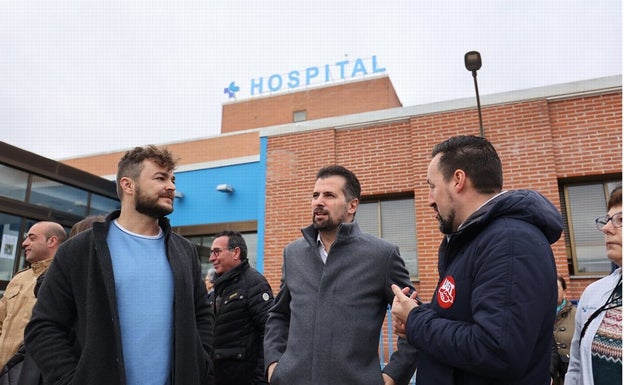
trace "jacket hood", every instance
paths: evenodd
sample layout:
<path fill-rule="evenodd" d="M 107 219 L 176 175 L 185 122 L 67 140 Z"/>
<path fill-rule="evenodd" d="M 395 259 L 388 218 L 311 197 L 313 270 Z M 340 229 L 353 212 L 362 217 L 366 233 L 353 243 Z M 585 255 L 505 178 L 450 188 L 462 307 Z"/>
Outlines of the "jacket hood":
<path fill-rule="evenodd" d="M 512 218 L 524 221 L 533 225 L 540 229 L 551 244 L 557 241 L 561 236 L 563 228 L 563 223 L 561 215 L 557 208 L 546 198 L 538 192 L 531 190 L 516 190 L 505 192 L 489 201 L 475 212 L 468 218 L 460 231 L 475 226 L 479 228 L 501 216 Z"/>

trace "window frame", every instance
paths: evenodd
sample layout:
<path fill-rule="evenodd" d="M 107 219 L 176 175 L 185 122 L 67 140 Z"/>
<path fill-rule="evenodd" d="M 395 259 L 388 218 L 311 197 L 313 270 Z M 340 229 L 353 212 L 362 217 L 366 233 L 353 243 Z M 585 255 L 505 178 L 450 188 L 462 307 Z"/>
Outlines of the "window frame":
<path fill-rule="evenodd" d="M 364 205 L 376 203 L 377 221 L 375 225 L 376 233 L 369 231 L 370 226 L 362 222 L 362 216 L 358 217 L 357 212 L 355 219 L 362 229 L 362 231 L 370 233 L 370 234 L 389 241 L 398 246 L 403 260 L 410 274 L 410 279 L 414 282 L 419 280 L 418 242 L 416 228 L 416 223 L 415 200 L 413 196 L 393 196 L 391 197 L 376 197 L 363 199 L 360 203 L 360 209 Z M 407 226 L 401 227 L 409 230 L 410 234 L 405 234 L 399 237 L 413 240 L 413 244 L 406 246 L 384 236 L 384 232 L 388 231 L 387 227 L 384 231 L 382 207 L 383 203 L 393 202 L 394 201 L 408 201 L 412 210 L 411 223 Z M 414 257 L 406 260 L 405 256 L 413 251 Z M 395 239 L 398 237 L 393 237 Z"/>
<path fill-rule="evenodd" d="M 298 111 L 293 111 L 293 121 L 294 123 L 306 121 L 307 119 L 307 110 L 296 110 Z"/>
<path fill-rule="evenodd" d="M 579 261 L 579 247 L 577 239 L 577 232 L 575 229 L 575 220 L 572 206 L 580 202 L 571 202 L 570 192 L 570 188 L 588 186 L 601 186 L 604 194 L 604 209 L 600 212 L 596 212 L 595 217 L 606 214 L 609 195 L 611 190 L 622 183 L 621 177 L 614 176 L 612 177 L 606 176 L 598 180 L 590 180 L 566 182 L 560 183 L 560 193 L 562 208 L 562 214 L 564 221 L 564 233 L 566 241 L 565 247 L 569 273 L 571 276 L 584 277 L 601 277 L 610 273 L 610 270 L 600 271 L 583 271 L 583 265 Z M 604 246 L 604 236 L 600 231 L 596 230 L 593 222 L 594 218 L 590 218 L 590 222 L 586 219 L 583 223 L 588 222 L 587 225 L 591 227 L 595 233 L 595 240 Z M 605 261 L 609 261 L 603 248 L 602 255 Z M 589 199 L 595 199 L 595 197 L 589 197 Z"/>

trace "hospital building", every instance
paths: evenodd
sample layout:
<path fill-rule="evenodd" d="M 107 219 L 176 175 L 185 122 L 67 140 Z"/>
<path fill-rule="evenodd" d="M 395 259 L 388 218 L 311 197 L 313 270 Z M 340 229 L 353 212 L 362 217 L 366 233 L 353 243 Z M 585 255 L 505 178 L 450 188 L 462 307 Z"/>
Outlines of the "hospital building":
<path fill-rule="evenodd" d="M 248 244 L 251 264 L 266 276 L 275 291 L 279 288 L 283 247 L 301 235 L 300 229 L 311 224 L 311 196 L 317 170 L 326 165 L 340 164 L 354 171 L 362 185 L 362 198 L 356 217 L 361 229 L 397 244 L 407 267 L 423 298 L 430 297 L 438 281 L 437 250 L 442 237 L 433 209 L 427 205 L 428 189 L 426 174 L 433 146 L 454 135 L 481 135 L 475 97 L 404 107 L 388 75 L 384 74 L 223 102 L 220 135 L 171 143 L 144 143 L 166 146 L 181 159 L 176 175 L 175 211 L 169 216 L 174 230 L 197 244 L 204 271 L 209 268 L 208 256 L 213 234 L 226 229 L 242 231 Z M 614 76 L 481 96 L 483 135 L 495 146 L 503 163 L 504 189 L 535 189 L 552 201 L 562 212 L 565 228 L 560 240 L 553 245 L 558 272 L 568 278 L 570 298 L 577 298 L 587 284 L 609 273 L 612 267 L 605 253 L 603 234 L 595 229 L 594 218 L 605 214 L 608 192 L 622 181 L 622 76 Z M 86 214 L 107 212 L 117 207 L 114 182 L 117 163 L 124 151 L 53 161 L 0 143 L 0 220 L 3 227 L 0 266 L 0 284 L 2 289 L 23 263 L 19 245 L 29 225 L 38 220 L 58 220 L 68 228 Z"/>

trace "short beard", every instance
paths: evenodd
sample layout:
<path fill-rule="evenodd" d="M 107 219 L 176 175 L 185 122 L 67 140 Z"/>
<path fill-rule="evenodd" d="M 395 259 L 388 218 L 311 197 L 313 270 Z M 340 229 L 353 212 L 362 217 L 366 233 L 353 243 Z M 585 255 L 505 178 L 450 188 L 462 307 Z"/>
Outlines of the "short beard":
<path fill-rule="evenodd" d="M 454 231 L 453 226 L 454 220 L 455 222 L 456 213 L 454 209 L 451 209 L 450 213 L 449 214 L 446 218 L 443 218 L 439 212 L 437 218 L 439 222 L 439 227 L 440 231 L 444 234 L 452 234 Z"/>
<path fill-rule="evenodd" d="M 333 218 L 328 212 L 322 210 L 323 213 L 327 215 L 327 220 L 323 222 L 319 222 L 315 220 L 314 211 L 312 217 L 312 222 L 315 229 L 320 232 L 332 231 L 339 227 L 341 223 L 345 222 L 347 218 L 347 214 L 345 209 L 342 217 L 337 220 Z"/>
<path fill-rule="evenodd" d="M 161 206 L 158 203 L 160 196 L 158 196 L 154 199 L 142 195 L 140 189 L 137 189 L 135 199 L 135 208 L 137 212 L 141 213 L 153 218 L 159 219 L 173 212 L 173 208 Z"/>
<path fill-rule="evenodd" d="M 336 229 L 340 224 L 341 223 L 337 223 L 330 218 L 326 221 L 321 223 L 314 220 L 314 215 L 313 218 L 313 225 L 316 230 L 320 232 L 321 231 L 328 231 Z"/>

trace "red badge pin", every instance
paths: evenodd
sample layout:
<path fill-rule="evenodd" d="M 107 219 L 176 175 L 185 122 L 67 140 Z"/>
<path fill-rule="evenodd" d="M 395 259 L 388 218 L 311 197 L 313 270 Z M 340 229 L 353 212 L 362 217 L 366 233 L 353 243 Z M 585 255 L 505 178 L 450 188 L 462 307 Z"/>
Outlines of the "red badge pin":
<path fill-rule="evenodd" d="M 441 283 L 438 289 L 437 300 L 440 307 L 447 309 L 451 307 L 454 301 L 455 297 L 455 282 L 452 276 L 447 276 Z"/>

